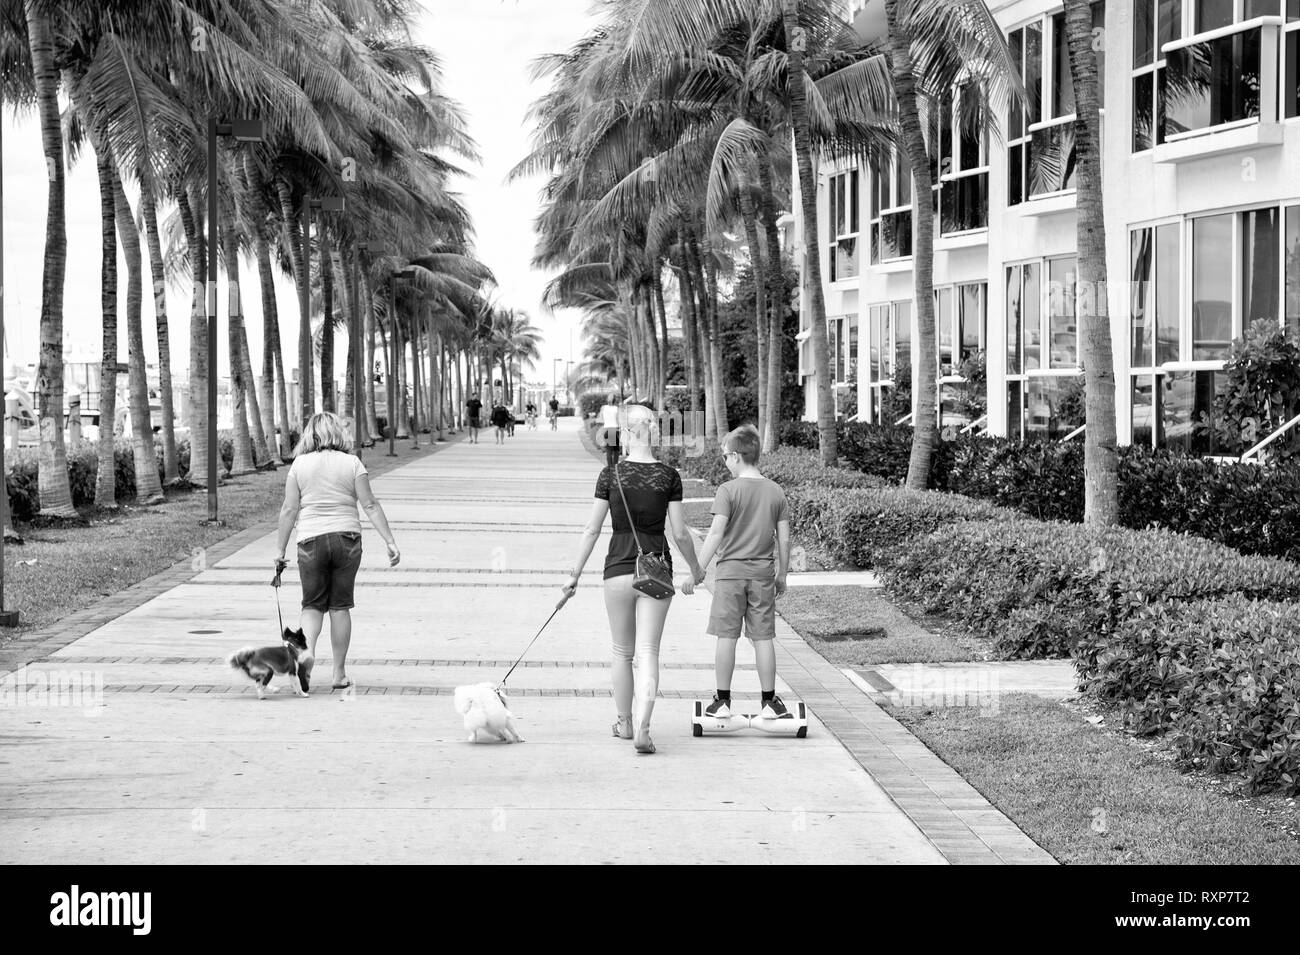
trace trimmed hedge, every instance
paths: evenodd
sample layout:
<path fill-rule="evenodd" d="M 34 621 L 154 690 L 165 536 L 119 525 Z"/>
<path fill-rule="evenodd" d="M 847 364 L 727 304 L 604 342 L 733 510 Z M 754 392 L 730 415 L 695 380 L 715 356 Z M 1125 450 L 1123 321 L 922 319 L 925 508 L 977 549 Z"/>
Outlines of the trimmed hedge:
<path fill-rule="evenodd" d="M 1190 536 L 1155 530 L 1097 529 L 1076 525 L 1021 520 L 1012 522 L 960 522 L 898 543 L 878 564 L 888 587 L 896 594 L 961 623 L 994 641 L 994 650 L 1001 658 L 1037 658 L 1070 654 L 1082 640 L 1109 632 L 1152 601 L 1180 602 L 1237 594 L 1254 599 L 1300 600 L 1300 566 L 1271 558 L 1244 556 L 1223 545 Z"/>
<path fill-rule="evenodd" d="M 1292 794 L 1300 792 L 1300 620 L 1294 604 L 1251 600 L 1237 595 L 1227 598 L 1176 604 L 1161 601 L 1137 611 L 1111 635 L 1100 635 L 1081 645 L 1078 659 L 1083 690 L 1098 699 L 1118 705 L 1127 727 L 1143 735 L 1169 731 L 1181 757 L 1194 766 L 1215 772 L 1242 771 L 1252 792 L 1281 788 Z"/>

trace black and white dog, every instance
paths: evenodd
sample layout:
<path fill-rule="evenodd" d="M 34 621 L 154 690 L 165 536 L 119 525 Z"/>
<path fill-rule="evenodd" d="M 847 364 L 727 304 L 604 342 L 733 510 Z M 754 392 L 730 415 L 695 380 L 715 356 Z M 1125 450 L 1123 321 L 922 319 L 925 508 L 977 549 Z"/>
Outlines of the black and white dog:
<path fill-rule="evenodd" d="M 284 628 L 282 646 L 256 648 L 247 647 L 234 652 L 226 659 L 231 668 L 242 672 L 256 684 L 258 699 L 265 699 L 264 688 L 268 685 L 272 677 L 277 674 L 291 676 L 295 694 L 302 697 L 307 696 L 311 668 L 310 657 L 300 663 L 300 658 L 307 653 L 307 642 L 302 629 L 292 630 Z"/>

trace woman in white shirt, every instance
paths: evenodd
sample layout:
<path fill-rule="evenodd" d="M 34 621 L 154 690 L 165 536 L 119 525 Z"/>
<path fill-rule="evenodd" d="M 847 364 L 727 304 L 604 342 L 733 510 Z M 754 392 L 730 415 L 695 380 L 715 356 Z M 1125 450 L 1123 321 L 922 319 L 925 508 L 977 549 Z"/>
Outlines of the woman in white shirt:
<path fill-rule="evenodd" d="M 286 548 L 296 523 L 298 530 L 297 554 L 303 595 L 300 623 L 310 647 L 301 664 L 310 670 L 325 614 L 329 612 L 334 688 L 344 688 L 353 685 L 344 668 L 350 643 L 354 584 L 362 553 L 359 503 L 386 544 L 390 566 L 397 564 L 401 557 L 381 506 L 372 493 L 366 467 L 352 454 L 346 426 L 340 417 L 328 412 L 310 416 L 294 454 L 286 482 L 285 499 L 280 512 L 277 546 L 277 569 L 284 567 Z"/>

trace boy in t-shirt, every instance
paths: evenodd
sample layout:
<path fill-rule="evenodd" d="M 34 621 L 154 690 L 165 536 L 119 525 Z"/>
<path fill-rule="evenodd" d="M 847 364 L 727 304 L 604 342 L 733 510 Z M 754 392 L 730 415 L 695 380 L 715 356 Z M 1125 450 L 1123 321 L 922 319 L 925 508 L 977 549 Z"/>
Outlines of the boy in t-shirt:
<path fill-rule="evenodd" d="M 747 424 L 727 434 L 723 442 L 724 460 L 734 479 L 719 486 L 712 508 L 713 522 L 698 558 L 702 573 L 716 553 L 718 558 L 708 632 L 718 638 L 715 656 L 717 694 L 705 713 L 722 718 L 730 716 L 730 689 L 735 663 L 736 645 L 742 630 L 753 643 L 762 694 L 762 717 L 770 719 L 790 716 L 784 704 L 775 694 L 776 662 L 774 645 L 776 597 L 785 594 L 790 556 L 789 516 L 785 494 L 780 485 L 764 477 L 757 466 L 762 443 L 756 428 Z"/>

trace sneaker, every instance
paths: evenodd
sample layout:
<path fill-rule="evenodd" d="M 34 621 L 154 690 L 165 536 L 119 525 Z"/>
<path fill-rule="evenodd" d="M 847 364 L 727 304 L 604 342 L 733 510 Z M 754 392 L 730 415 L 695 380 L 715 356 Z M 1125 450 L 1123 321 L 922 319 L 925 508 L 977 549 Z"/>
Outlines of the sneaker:
<path fill-rule="evenodd" d="M 793 718 L 782 701 L 779 696 L 774 696 L 772 700 L 764 705 L 760 714 L 763 719 L 776 719 Z"/>
<path fill-rule="evenodd" d="M 711 703 L 705 708 L 704 712 L 706 716 L 722 719 L 730 718 L 731 714 L 728 702 L 721 700 L 715 696 Z"/>

